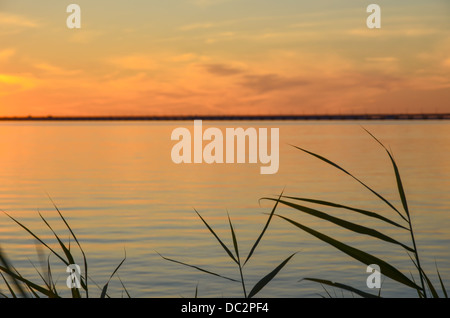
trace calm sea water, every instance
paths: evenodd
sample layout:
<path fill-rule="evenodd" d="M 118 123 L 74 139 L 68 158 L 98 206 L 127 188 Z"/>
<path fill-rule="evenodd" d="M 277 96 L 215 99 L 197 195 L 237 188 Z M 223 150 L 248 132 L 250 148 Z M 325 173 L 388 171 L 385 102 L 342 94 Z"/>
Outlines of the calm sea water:
<path fill-rule="evenodd" d="M 239 278 L 238 270 L 195 214 L 196 208 L 231 248 L 232 244 L 227 217 L 227 210 L 235 227 L 242 255 L 246 256 L 265 223 L 273 203 L 258 200 L 263 197 L 277 195 L 285 188 L 285 194 L 327 200 L 376 211 L 399 222 L 400 218 L 381 201 L 345 174 L 290 146 L 297 145 L 323 155 L 347 169 L 401 208 L 391 164 L 383 149 L 366 134 L 360 126 L 367 128 L 392 150 L 400 168 L 411 210 L 419 248 L 425 268 L 436 283 L 435 260 L 444 279 L 450 286 L 450 126 L 447 122 L 419 121 L 415 122 L 249 122 L 252 127 L 280 127 L 280 169 L 276 175 L 260 175 L 259 164 L 174 165 L 170 156 L 173 143 L 170 139 L 172 130 L 177 127 L 193 128 L 193 122 L 101 122 L 49 123 L 1 123 L 0 128 L 0 208 L 17 218 L 56 248 L 54 239 L 39 217 L 39 210 L 66 241 L 69 235 L 54 210 L 47 194 L 54 200 L 75 231 L 87 254 L 91 279 L 102 286 L 126 253 L 127 259 L 118 274 L 133 297 L 193 297 L 197 284 L 200 297 L 241 297 L 242 293 L 240 285 L 162 259 L 157 253 L 227 276 Z M 366 290 L 366 267 L 280 219 L 275 218 L 251 260 L 244 268 L 247 290 L 293 252 L 299 252 L 278 275 L 259 295 L 263 297 L 314 297 L 325 292 L 318 284 L 298 281 L 306 277 L 316 277 L 345 283 Z M 414 268 L 406 253 L 397 247 L 341 230 L 332 225 L 281 206 L 278 212 L 324 233 L 372 253 L 399 267 L 408 275 Z M 38 279 L 31 262 L 40 267 L 35 241 L 5 215 L 0 214 L 0 244 L 23 274 Z M 330 213 L 374 227 L 406 243 L 411 242 L 405 233 L 347 212 L 325 209 Z M 387 279 L 383 283 L 382 296 L 414 297 L 415 293 Z M 52 255 L 53 273 L 60 290 L 66 291 L 66 268 Z M 204 127 L 246 127 L 243 122 L 204 122 Z M 122 296 L 120 281 L 114 277 L 110 286 L 111 296 Z M 91 282 L 91 293 L 99 296 L 100 290 Z M 77 249 L 71 240 L 72 250 Z"/>

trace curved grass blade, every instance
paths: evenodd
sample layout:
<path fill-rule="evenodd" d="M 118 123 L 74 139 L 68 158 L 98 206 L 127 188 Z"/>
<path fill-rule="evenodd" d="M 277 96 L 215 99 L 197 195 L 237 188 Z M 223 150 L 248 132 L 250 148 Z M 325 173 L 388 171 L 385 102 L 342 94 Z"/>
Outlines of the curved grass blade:
<path fill-rule="evenodd" d="M 419 298 L 424 298 L 423 294 L 420 290 L 416 290 L 417 293 Z M 416 282 L 412 273 L 410 271 L 410 275 L 412 280 L 416 285 Z"/>
<path fill-rule="evenodd" d="M 13 298 L 17 298 L 17 297 L 13 289 L 10 285 L 7 280 L 1 272 L 0 273 L 0 274 L 2 277 L 12 297 Z M 2 294 L 3 295 L 4 295 L 6 299 L 7 298 L 6 295 Z"/>
<path fill-rule="evenodd" d="M 185 263 L 179 261 L 164 257 L 164 256 L 158 253 L 162 258 L 168 261 L 183 265 L 184 266 L 190 267 L 198 270 L 205 273 L 231 281 L 240 283 L 240 281 L 212 272 L 201 268 L 196 266 Z"/>
<path fill-rule="evenodd" d="M 380 297 L 360 290 L 350 286 L 343 284 L 335 282 L 330 282 L 332 281 L 327 280 L 312 278 L 305 278 L 300 281 L 305 280 L 319 283 L 322 285 L 326 285 L 341 289 L 342 290 L 346 290 L 365 298 L 382 298 Z"/>
<path fill-rule="evenodd" d="M 117 275 L 118 278 L 128 298 L 131 299 L 131 297 L 127 289 L 121 279 L 119 275 Z"/>
<path fill-rule="evenodd" d="M 14 279 L 23 283 L 27 286 L 32 288 L 41 293 L 49 297 L 50 298 L 59 298 L 58 296 L 54 294 L 51 290 L 48 290 L 30 281 L 15 273 L 0 265 L 0 270 L 12 277 Z"/>
<path fill-rule="evenodd" d="M 52 290 L 54 294 L 58 296 L 57 290 L 56 289 L 56 285 L 53 279 L 53 276 L 51 270 L 50 262 L 50 258 L 51 254 L 50 253 L 47 259 L 47 276 L 52 287 L 51 290 Z"/>
<path fill-rule="evenodd" d="M 54 235 L 60 245 L 60 246 L 67 258 L 69 264 L 76 264 L 76 263 L 73 256 L 70 251 L 70 249 L 65 246 L 65 245 L 50 225 L 40 212 L 38 212 L 39 215 L 43 221 L 51 231 Z M 78 289 L 74 288 L 72 288 L 72 292 L 73 298 L 81 298 L 81 295 Z M 85 291 L 87 291 L 87 287 L 85 283 L 84 284 L 83 279 L 80 279 L 80 284 Z"/>
<path fill-rule="evenodd" d="M 36 271 L 48 289 L 51 290 L 51 286 L 49 282 L 48 282 L 46 278 L 45 279 L 42 273 L 41 275 L 41 273 L 37 268 L 34 263 L 29 260 L 30 263 Z"/>
<path fill-rule="evenodd" d="M 237 264 L 239 264 L 239 263 L 235 257 L 225 244 L 222 242 L 218 236 L 214 231 L 203 218 L 198 211 L 194 209 L 197 214 L 209 230 L 218 241 L 233 261 Z"/>
<path fill-rule="evenodd" d="M 243 267 L 247 263 L 253 254 L 256 248 L 261 240 L 267 229 L 271 221 L 278 204 L 278 201 L 277 201 L 273 208 L 265 225 L 260 235 L 256 241 L 255 242 L 248 255 L 246 260 L 245 261 Z M 284 191 L 283 190 L 278 199 L 279 200 L 282 196 Z"/>
<path fill-rule="evenodd" d="M 60 245 L 60 246 L 67 258 L 69 264 L 74 264 L 76 263 L 72 255 L 69 250 L 65 245 L 60 239 L 56 233 L 50 225 L 46 220 L 41 214 L 42 213 L 38 212 L 39 215 L 43 221 L 51 231 L 54 235 Z"/>
<path fill-rule="evenodd" d="M 355 259 L 367 265 L 374 264 L 379 265 L 382 273 L 386 276 L 398 282 L 410 287 L 421 290 L 422 288 L 418 286 L 398 270 L 394 267 L 386 262 L 372 255 L 338 241 L 321 233 L 303 225 L 283 216 L 277 215 L 279 217 L 287 221 L 297 227 L 334 247 Z"/>
<path fill-rule="evenodd" d="M 232 236 L 233 243 L 238 262 L 240 265 L 240 260 L 239 249 L 237 240 L 235 232 L 232 224 L 231 221 L 229 214 L 227 212 L 228 218 L 228 219 Z"/>
<path fill-rule="evenodd" d="M 364 130 L 377 142 L 384 148 L 390 159 L 393 166 L 396 178 L 398 191 L 400 196 L 403 208 L 407 216 L 407 221 L 410 227 L 411 237 L 414 249 L 414 252 L 419 272 L 420 278 L 421 283 L 425 298 L 427 298 L 424 282 L 424 278 L 422 274 L 425 274 L 421 266 L 415 239 L 409 210 L 403 185 L 401 179 L 398 167 L 396 163 L 389 150 L 372 134 L 368 130 L 363 127 Z"/>
<path fill-rule="evenodd" d="M 242 285 L 244 294 L 244 297 L 247 298 L 247 294 L 244 279 L 239 252 L 239 249 L 237 240 L 235 232 L 229 215 L 227 211 L 230 228 L 232 236 L 233 243 L 237 257 L 241 280 Z"/>
<path fill-rule="evenodd" d="M 21 223 L 7 213 L 3 211 L 1 211 L 5 214 L 17 224 L 21 227 L 37 240 L 48 249 L 57 257 L 67 266 L 70 264 L 62 257 L 57 253 L 29 229 Z"/>
<path fill-rule="evenodd" d="M 279 200 L 279 202 L 285 205 L 318 218 L 326 220 L 348 230 L 358 233 L 374 237 L 381 240 L 401 246 L 405 249 L 411 252 L 415 252 L 413 249 L 398 241 L 388 236 L 383 234 L 376 230 L 363 226 L 335 217 L 323 212 L 304 206 L 296 204 L 283 200 Z M 275 201 L 275 199 L 267 198 L 269 200 Z"/>
<path fill-rule="evenodd" d="M 446 298 L 448 299 L 449 298 L 447 292 L 446 288 L 445 287 L 442 279 L 438 269 L 437 265 L 436 263 L 436 268 L 437 272 L 441 287 L 445 297 Z"/>
<path fill-rule="evenodd" d="M 410 255 L 408 253 L 408 255 L 413 263 L 424 278 L 431 293 L 434 298 L 439 298 L 439 296 L 431 281 L 423 270 L 423 269 L 418 266 L 416 262 L 414 262 L 414 261 Z"/>
<path fill-rule="evenodd" d="M 374 212 L 348 206 L 326 201 L 304 198 L 288 196 L 283 196 L 283 198 L 287 198 L 289 199 L 307 202 L 316 204 L 321 205 L 332 207 L 353 211 L 364 215 L 369 217 L 378 219 L 395 226 L 403 229 L 409 231 L 409 229 L 381 215 Z"/>
<path fill-rule="evenodd" d="M 8 271 L 12 271 L 12 267 L 0 248 L 0 264 L 4 264 L 3 265 Z M 22 287 L 19 282 L 12 277 L 13 279 L 14 284 L 18 290 L 18 291 L 22 297 L 26 297 L 26 295 Z M 10 285 L 7 280 L 0 271 L 0 273 L 2 276 L 13 298 L 17 298 L 17 296 Z"/>
<path fill-rule="evenodd" d="M 126 253 L 124 258 L 116 268 L 111 275 L 108 281 L 105 285 L 102 290 L 101 297 L 99 298 L 105 298 L 107 291 L 107 290 L 109 283 L 115 274 L 119 269 L 125 261 L 126 259 Z"/>
<path fill-rule="evenodd" d="M 435 298 L 440 298 L 438 294 L 431 281 L 424 271 L 422 271 L 423 273 L 423 275 L 426 281 L 430 291 L 434 299 Z"/>
<path fill-rule="evenodd" d="M 393 166 L 396 178 L 398 190 L 404 210 L 408 218 L 408 220 L 410 219 L 410 215 L 408 206 L 404 189 L 401 179 L 398 167 L 389 150 L 371 133 L 366 129 L 363 127 L 364 130 L 376 141 L 384 148 L 390 159 Z"/>
<path fill-rule="evenodd" d="M 325 292 L 325 293 L 329 296 L 327 297 L 331 299 L 332 297 L 330 293 L 328 291 L 323 284 L 320 284 L 322 288 L 323 288 Z M 327 298 L 325 297 L 323 296 L 323 298 Z"/>
<path fill-rule="evenodd" d="M 86 256 L 84 251 L 75 234 L 72 230 L 68 223 L 65 219 L 57 206 L 50 196 L 48 195 L 49 198 L 59 215 L 62 220 L 70 232 L 77 244 L 82 254 L 84 262 L 85 274 L 85 278 L 84 287 L 86 294 L 87 299 L 89 297 L 88 284 L 88 278 L 87 280 L 88 274 L 88 265 Z M 83 287 L 83 284 L 82 280 L 81 278 L 81 283 Z"/>
<path fill-rule="evenodd" d="M 286 259 L 271 272 L 261 279 L 254 287 L 249 294 L 248 297 L 251 298 L 254 296 L 272 280 L 279 272 L 289 261 L 296 253 L 294 253 Z"/>
<path fill-rule="evenodd" d="M 387 200 L 382 196 L 375 191 L 349 172 L 335 163 L 319 155 L 299 147 L 291 145 L 292 146 L 319 159 L 340 170 L 351 177 L 375 195 L 384 202 L 391 208 L 405 221 L 409 223 L 407 219 Z"/>

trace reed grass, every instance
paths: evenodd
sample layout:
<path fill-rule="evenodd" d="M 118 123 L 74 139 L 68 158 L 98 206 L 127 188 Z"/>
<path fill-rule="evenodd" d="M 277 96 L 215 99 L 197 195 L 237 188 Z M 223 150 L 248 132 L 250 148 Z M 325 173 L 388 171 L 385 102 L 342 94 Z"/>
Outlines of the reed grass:
<path fill-rule="evenodd" d="M 68 230 L 70 234 L 69 241 L 65 243 L 61 236 L 57 234 L 53 228 L 39 211 L 40 218 L 56 239 L 60 250 L 57 250 L 53 248 L 30 229 L 22 223 L 7 213 L 3 211 L 10 219 L 34 238 L 40 245 L 50 252 L 47 258 L 47 263 L 44 270 L 39 271 L 32 263 L 43 283 L 37 283 L 22 276 L 18 270 L 14 268 L 0 247 L 0 274 L 10 294 L 0 293 L 0 296 L 6 298 L 39 298 L 43 297 L 54 298 L 61 298 L 61 293 L 56 289 L 56 284 L 53 278 L 50 263 L 50 256 L 53 255 L 65 266 L 72 264 L 78 264 L 75 259 L 74 252 L 71 247 L 70 240 L 74 240 L 78 249 L 82 256 L 82 262 L 84 265 L 84 272 L 80 277 L 80 289 L 76 288 L 71 288 L 71 294 L 72 298 L 90 298 L 90 293 L 88 281 L 91 281 L 101 292 L 100 298 L 105 298 L 110 297 L 107 292 L 110 281 L 122 265 L 126 259 L 126 255 L 119 265 L 117 266 L 104 286 L 100 287 L 88 274 L 88 263 L 86 255 L 77 237 L 67 221 L 57 206 L 50 198 L 57 213 L 60 219 Z M 120 279 L 124 290 L 128 296 L 130 295 Z"/>
<path fill-rule="evenodd" d="M 248 293 L 243 272 L 243 268 L 252 257 L 256 249 L 268 228 L 273 217 L 279 201 L 277 201 L 274 206 L 263 229 L 258 237 L 253 244 L 249 252 L 245 258 L 245 262 L 241 257 L 241 252 L 233 225 L 228 214 L 228 219 L 233 245 L 232 249 L 223 242 L 212 228 L 196 209 L 195 211 L 198 216 L 223 249 L 230 259 L 236 266 L 239 272 L 239 278 L 237 279 L 228 277 L 206 269 L 190 264 L 169 258 L 159 254 L 165 260 L 198 270 L 204 273 L 218 277 L 241 284 L 244 298 L 251 298 L 258 294 L 270 281 L 272 281 L 283 268 L 292 258 L 296 253 L 292 254 L 285 259 L 274 269 L 258 281 Z M 282 193 L 278 199 L 281 199 Z M 196 297 L 198 289 L 196 289 Z M 234 248 L 234 254 L 232 251 Z"/>
<path fill-rule="evenodd" d="M 420 298 L 439 297 L 437 290 L 423 269 L 416 243 L 414 229 L 402 180 L 398 166 L 391 152 L 372 134 L 367 130 L 363 128 L 386 152 L 392 165 L 396 181 L 396 187 L 402 206 L 402 210 L 395 207 L 392 203 L 341 166 L 323 156 L 293 145 L 293 147 L 328 164 L 349 176 L 373 194 L 403 220 L 403 224 L 398 223 L 389 218 L 384 217 L 379 213 L 323 200 L 282 195 L 281 198 L 271 198 L 267 197 L 263 199 L 277 202 L 300 212 L 329 222 L 344 230 L 369 236 L 385 243 L 394 244 L 403 248 L 417 270 L 419 282 L 415 281 L 413 276 L 409 277 L 387 261 L 328 236 L 307 226 L 300 222 L 279 214 L 274 214 L 279 218 L 290 223 L 295 227 L 334 247 L 354 259 L 366 265 L 376 264 L 380 266 L 380 271 L 384 275 L 408 288 L 414 289 Z M 377 230 L 339 218 L 325 212 L 305 206 L 304 202 L 318 205 L 329 208 L 342 209 L 356 213 L 365 218 L 374 218 L 398 229 L 410 233 L 411 245 L 405 245 L 394 238 L 384 234 Z M 381 295 L 374 295 L 344 284 L 317 278 L 303 278 L 307 280 L 349 291 L 363 297 L 378 297 Z M 448 294 L 436 265 L 441 290 L 444 297 L 448 299 Z"/>

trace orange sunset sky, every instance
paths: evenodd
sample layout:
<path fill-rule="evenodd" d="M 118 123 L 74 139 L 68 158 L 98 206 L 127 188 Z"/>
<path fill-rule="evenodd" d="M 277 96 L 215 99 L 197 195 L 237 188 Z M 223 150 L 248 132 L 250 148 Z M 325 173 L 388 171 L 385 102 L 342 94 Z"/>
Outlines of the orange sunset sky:
<path fill-rule="evenodd" d="M 82 29 L 68 29 L 66 8 L 71 2 L 59 0 L 26 1 L 0 0 L 0 116 L 94 116 L 198 114 L 277 114 L 450 112 L 450 2 L 446 0 L 411 0 L 387 1 L 325 0 L 311 1 L 289 0 L 134 0 L 130 1 L 74 0 L 81 7 Z M 371 3 L 380 4 L 382 11 L 382 29 L 368 29 L 366 25 L 366 7 Z"/>

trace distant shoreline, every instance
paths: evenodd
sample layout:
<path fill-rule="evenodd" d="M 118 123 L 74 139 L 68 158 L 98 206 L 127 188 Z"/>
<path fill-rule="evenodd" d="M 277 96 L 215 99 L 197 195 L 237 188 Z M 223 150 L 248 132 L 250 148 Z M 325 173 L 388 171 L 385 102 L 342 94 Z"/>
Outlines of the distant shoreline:
<path fill-rule="evenodd" d="M 357 114 L 335 115 L 229 115 L 225 116 L 219 115 L 199 115 L 145 116 L 51 116 L 41 117 L 37 116 L 19 117 L 0 117 L 0 121 L 191 121 L 197 119 L 216 121 L 266 121 L 289 120 L 377 120 L 450 120 L 450 112 L 443 114 Z"/>

